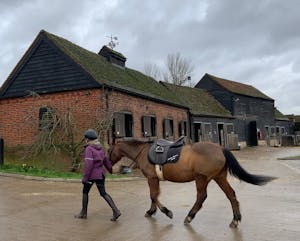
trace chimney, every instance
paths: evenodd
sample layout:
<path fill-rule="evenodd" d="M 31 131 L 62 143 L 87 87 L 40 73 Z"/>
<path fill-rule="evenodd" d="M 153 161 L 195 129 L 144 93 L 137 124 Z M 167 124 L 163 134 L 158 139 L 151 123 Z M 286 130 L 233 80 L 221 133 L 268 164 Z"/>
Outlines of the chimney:
<path fill-rule="evenodd" d="M 118 67 L 125 68 L 126 57 L 122 54 L 118 52 L 113 50 L 106 46 L 103 46 L 99 52 L 98 54 L 102 56 L 109 62 L 114 65 Z"/>

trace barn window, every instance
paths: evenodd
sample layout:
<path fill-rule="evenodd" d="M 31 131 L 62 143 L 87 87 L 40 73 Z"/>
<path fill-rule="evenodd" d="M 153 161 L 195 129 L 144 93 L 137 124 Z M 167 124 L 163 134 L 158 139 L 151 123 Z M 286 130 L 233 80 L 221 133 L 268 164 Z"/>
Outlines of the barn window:
<path fill-rule="evenodd" d="M 163 120 L 163 138 L 169 138 L 174 136 L 173 125 L 173 119 L 167 118 Z"/>
<path fill-rule="evenodd" d="M 53 109 L 50 107 L 41 107 L 39 110 L 39 129 L 42 130 L 51 130 L 53 128 L 54 122 L 54 116 Z"/>
<path fill-rule="evenodd" d="M 211 123 L 204 123 L 203 128 L 204 128 L 203 133 L 204 137 L 203 138 L 204 141 L 212 141 L 212 127 Z"/>
<path fill-rule="evenodd" d="M 133 137 L 133 117 L 131 113 L 119 112 L 113 114 L 113 135 L 116 137 Z"/>
<path fill-rule="evenodd" d="M 141 120 L 142 122 L 142 133 L 144 137 L 151 137 L 156 136 L 156 117 L 154 116 L 143 116 Z"/>
<path fill-rule="evenodd" d="M 271 136 L 275 136 L 275 128 L 276 127 L 272 126 L 270 128 L 270 134 Z"/>
<path fill-rule="evenodd" d="M 287 135 L 287 132 L 285 127 L 281 127 L 281 134 L 283 135 Z"/>
<path fill-rule="evenodd" d="M 178 132 L 179 136 L 187 136 L 187 122 L 185 121 L 180 121 L 178 125 Z"/>
<path fill-rule="evenodd" d="M 234 132 L 234 128 L 233 124 L 229 123 L 231 124 L 226 124 L 227 134 L 233 134 Z"/>

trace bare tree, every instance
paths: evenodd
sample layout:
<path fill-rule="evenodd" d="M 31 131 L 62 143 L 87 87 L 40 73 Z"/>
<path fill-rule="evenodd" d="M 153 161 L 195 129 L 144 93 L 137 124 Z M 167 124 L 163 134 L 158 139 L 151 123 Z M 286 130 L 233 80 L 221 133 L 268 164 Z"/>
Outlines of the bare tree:
<path fill-rule="evenodd" d="M 47 153 L 55 156 L 60 153 L 65 153 L 69 157 L 72 171 L 76 171 L 79 167 L 79 164 L 82 158 L 80 154 L 83 149 L 84 140 L 82 137 L 82 133 L 86 130 L 78 121 L 74 114 L 82 111 L 87 116 L 86 125 L 90 128 L 95 129 L 99 134 L 99 141 L 104 144 L 106 135 L 112 124 L 112 114 L 95 111 L 91 113 L 80 106 L 79 100 L 74 100 L 74 102 L 67 104 L 63 110 L 56 109 L 56 108 L 47 106 L 43 107 L 44 110 L 40 119 L 35 118 L 40 111 L 39 96 L 33 96 L 37 100 L 30 110 L 28 110 L 25 116 L 25 122 L 33 128 L 39 127 L 35 135 L 33 143 L 30 149 L 29 155 L 37 157 L 42 153 Z"/>
<path fill-rule="evenodd" d="M 159 67 L 155 64 L 150 63 L 146 63 L 144 66 L 144 72 L 146 75 L 151 77 L 155 79 L 155 80 L 159 80 L 161 78 L 162 72 Z"/>
<path fill-rule="evenodd" d="M 180 53 L 175 53 L 177 54 L 168 54 L 166 63 L 167 69 L 167 70 L 164 74 L 164 81 L 178 85 L 182 85 L 186 84 L 189 79 L 190 81 L 190 76 L 193 71 L 194 68 L 191 62 L 180 55 Z"/>

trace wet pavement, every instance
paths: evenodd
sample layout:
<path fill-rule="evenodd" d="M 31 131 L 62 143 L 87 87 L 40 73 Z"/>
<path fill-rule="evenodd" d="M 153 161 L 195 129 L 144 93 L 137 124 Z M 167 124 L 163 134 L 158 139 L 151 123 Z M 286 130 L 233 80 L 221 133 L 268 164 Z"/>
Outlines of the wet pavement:
<path fill-rule="evenodd" d="M 46 241 L 89 241 L 93 240 L 106 241 L 116 241 L 120 240 L 133 241 L 169 241 L 184 241 L 188 240 L 213 241 L 293 241 L 300 240 L 300 161 L 290 160 L 277 160 L 278 157 L 300 155 L 300 147 L 290 148 L 279 148 L 258 147 L 248 148 L 234 153 L 244 168 L 252 173 L 270 175 L 280 177 L 265 186 L 260 187 L 244 183 L 229 176 L 229 180 L 236 193 L 241 206 L 242 221 L 237 229 L 228 228 L 232 218 L 231 206 L 224 194 L 213 181 L 208 185 L 208 197 L 192 223 L 188 225 L 183 225 L 183 220 L 194 203 L 196 195 L 194 183 L 181 183 L 161 182 L 161 202 L 173 211 L 174 216 L 171 220 L 159 211 L 151 218 L 145 218 L 144 213 L 150 206 L 148 187 L 145 179 L 139 179 L 134 181 L 108 182 L 106 186 L 107 191 L 113 198 L 122 212 L 120 219 L 116 222 L 110 222 L 111 210 L 99 196 L 95 187 L 91 189 L 88 213 L 88 219 L 84 220 L 74 219 L 74 215 L 80 210 L 81 200 L 81 184 L 77 183 L 27 180 L 11 177 L 0 176 L 0 241 L 25 241 L 29 240 Z"/>

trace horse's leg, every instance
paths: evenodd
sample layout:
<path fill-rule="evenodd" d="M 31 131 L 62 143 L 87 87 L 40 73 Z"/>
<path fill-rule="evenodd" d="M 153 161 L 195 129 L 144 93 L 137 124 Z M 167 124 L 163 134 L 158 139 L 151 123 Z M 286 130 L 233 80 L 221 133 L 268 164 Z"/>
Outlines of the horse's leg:
<path fill-rule="evenodd" d="M 207 188 L 208 182 L 206 177 L 202 175 L 199 175 L 195 177 L 197 192 L 197 198 L 195 203 L 192 208 L 189 212 L 184 221 L 184 224 L 187 224 L 191 222 L 194 218 L 196 214 L 201 208 L 203 203 L 207 197 Z"/>
<path fill-rule="evenodd" d="M 173 216 L 173 213 L 159 202 L 158 200 L 159 192 L 160 194 L 159 185 L 159 179 L 157 178 L 148 178 L 148 183 L 150 190 L 151 205 L 150 209 L 146 212 L 145 217 L 151 217 L 155 212 L 156 214 L 157 207 L 170 218 L 174 217 Z"/>
<path fill-rule="evenodd" d="M 148 178 L 148 183 L 150 191 L 151 206 L 150 209 L 146 212 L 145 217 L 150 217 L 154 214 L 156 213 L 157 209 L 156 201 L 158 196 L 160 192 L 159 187 L 159 182 L 156 186 L 155 183 L 155 182 L 152 178 Z"/>
<path fill-rule="evenodd" d="M 228 182 L 227 179 L 227 170 L 223 170 L 219 176 L 215 178 L 216 183 L 217 183 L 226 195 L 229 200 L 230 200 L 233 212 L 233 219 L 231 223 L 230 222 L 230 227 L 235 228 L 239 225 L 238 224 L 241 220 L 241 215 L 239 205 L 239 203 L 236 197 L 235 192 Z"/>

